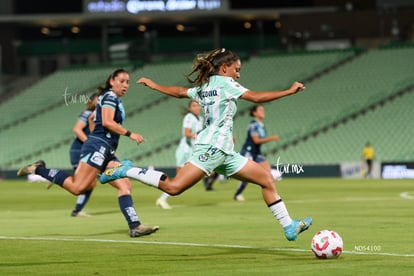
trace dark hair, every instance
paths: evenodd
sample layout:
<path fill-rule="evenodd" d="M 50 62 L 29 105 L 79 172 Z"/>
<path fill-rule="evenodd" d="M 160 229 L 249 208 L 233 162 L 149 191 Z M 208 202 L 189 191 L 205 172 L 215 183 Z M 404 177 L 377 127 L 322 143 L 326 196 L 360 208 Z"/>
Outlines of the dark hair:
<path fill-rule="evenodd" d="M 187 107 L 182 107 L 181 113 L 183 116 L 187 114 L 188 113 L 192 103 L 194 102 L 198 104 L 198 102 L 196 100 L 192 99 L 190 99 L 188 103 Z"/>
<path fill-rule="evenodd" d="M 125 70 L 120 68 L 113 71 L 108 77 L 105 82 L 103 86 L 101 86 L 97 87 L 98 92 L 98 96 L 111 89 L 112 88 L 110 82 L 110 80 L 115 78 L 118 74 L 123 73 L 127 73 L 129 72 Z"/>
<path fill-rule="evenodd" d="M 259 104 L 252 106 L 250 109 L 250 113 L 249 113 L 251 117 L 254 117 L 254 114 L 252 113 L 256 112 L 258 107 L 262 106 L 264 105 Z"/>
<path fill-rule="evenodd" d="M 214 74 L 218 73 L 219 69 L 223 64 L 230 65 L 240 59 L 236 54 L 223 48 L 219 48 L 202 54 L 198 54 L 193 62 L 193 66 L 192 70 L 186 77 L 189 83 L 199 86 L 204 83 L 208 81 L 210 76 Z M 195 79 L 191 79 L 190 76 L 197 72 Z"/>
<path fill-rule="evenodd" d="M 86 103 L 86 109 L 89 110 L 93 110 L 95 109 L 95 105 L 94 100 L 97 96 L 98 98 L 98 93 L 94 93 L 90 95 Z"/>

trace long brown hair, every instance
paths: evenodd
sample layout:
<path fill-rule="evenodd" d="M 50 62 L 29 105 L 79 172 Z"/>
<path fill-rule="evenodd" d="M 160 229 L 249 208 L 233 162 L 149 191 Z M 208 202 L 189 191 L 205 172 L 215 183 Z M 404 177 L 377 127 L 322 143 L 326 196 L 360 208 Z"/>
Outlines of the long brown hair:
<path fill-rule="evenodd" d="M 96 107 L 95 102 L 95 98 L 99 97 L 97 93 L 94 93 L 90 95 L 86 104 L 86 109 L 89 110 L 93 111 L 95 108 Z"/>
<path fill-rule="evenodd" d="M 231 51 L 227 50 L 223 48 L 219 48 L 202 54 L 198 54 L 194 60 L 192 70 L 186 77 L 189 83 L 199 86 L 208 81 L 210 76 L 218 73 L 219 69 L 223 64 L 230 65 L 240 59 L 236 54 Z M 193 79 L 189 78 L 195 73 L 198 75 Z"/>

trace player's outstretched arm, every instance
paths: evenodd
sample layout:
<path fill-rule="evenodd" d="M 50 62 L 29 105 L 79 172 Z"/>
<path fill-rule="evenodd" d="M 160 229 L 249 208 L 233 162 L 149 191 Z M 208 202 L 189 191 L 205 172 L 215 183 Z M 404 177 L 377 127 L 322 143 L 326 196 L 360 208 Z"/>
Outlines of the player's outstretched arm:
<path fill-rule="evenodd" d="M 299 82 L 294 82 L 289 89 L 277 91 L 271 91 L 257 92 L 249 90 L 244 93 L 241 97 L 241 98 L 252 102 L 259 103 L 267 102 L 271 101 L 290 95 L 297 93 L 297 92 L 305 90 L 305 85 Z"/>
<path fill-rule="evenodd" d="M 162 93 L 173 97 L 180 98 L 188 97 L 187 94 L 188 88 L 183 87 L 179 86 L 166 86 L 160 85 L 148 78 L 142 77 L 137 82 L 138 84 L 142 84 L 152 89 Z"/>

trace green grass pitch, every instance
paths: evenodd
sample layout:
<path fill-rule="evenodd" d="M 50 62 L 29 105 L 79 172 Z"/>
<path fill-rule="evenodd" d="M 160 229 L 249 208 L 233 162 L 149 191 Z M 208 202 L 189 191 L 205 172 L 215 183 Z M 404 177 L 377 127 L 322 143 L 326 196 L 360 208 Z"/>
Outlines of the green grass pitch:
<path fill-rule="evenodd" d="M 317 178 L 286 178 L 276 184 L 293 218 L 313 217 L 314 223 L 309 230 L 301 234 L 296 242 L 289 242 L 285 239 L 281 226 L 273 217 L 261 198 L 260 187 L 250 184 L 245 191 L 246 202 L 235 202 L 232 197 L 237 185 L 237 181 L 215 182 L 214 191 L 205 192 L 202 184 L 198 184 L 181 195 L 168 200 L 175 209 L 163 211 L 155 206 L 155 201 L 161 192 L 136 182 L 133 186 L 133 196 L 136 208 L 143 223 L 160 225 L 160 231 L 150 236 L 131 239 L 128 235 L 127 226 L 119 210 L 116 191 L 112 186 L 98 184 L 85 210 L 93 216 L 86 218 L 74 218 L 69 215 L 77 199 L 57 186 L 47 191 L 45 183 L 29 183 L 25 181 L 0 181 L 0 275 L 304 275 L 414 275 L 414 180 L 352 180 Z M 344 239 L 344 252 L 337 260 L 320 260 L 315 258 L 310 250 L 311 237 L 322 228 L 336 230 Z"/>

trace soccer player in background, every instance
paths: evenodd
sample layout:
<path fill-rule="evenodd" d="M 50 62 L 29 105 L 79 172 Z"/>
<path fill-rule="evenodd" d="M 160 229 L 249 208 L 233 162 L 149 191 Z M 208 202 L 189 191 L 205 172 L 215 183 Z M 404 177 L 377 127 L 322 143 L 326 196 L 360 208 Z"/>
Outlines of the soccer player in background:
<path fill-rule="evenodd" d="M 312 222 L 312 218 L 308 217 L 302 220 L 293 220 L 290 216 L 286 207 L 276 189 L 271 173 L 255 162 L 234 151 L 233 130 L 233 119 L 237 110 L 236 102 L 239 98 L 256 103 L 272 101 L 304 90 L 305 86 L 299 82 L 294 82 L 287 90 L 277 91 L 255 92 L 244 87 L 236 81 L 240 78 L 241 63 L 240 59 L 234 52 L 223 49 L 217 49 L 197 56 L 194 61 L 192 70 L 187 76 L 188 81 L 192 84 L 192 89 L 180 86 L 166 86 L 158 84 L 147 78 L 140 78 L 137 82 L 157 91 L 170 96 L 180 98 L 190 98 L 199 102 L 204 111 L 204 122 L 205 126 L 196 138 L 194 151 L 191 158 L 178 173 L 175 178 L 171 178 L 162 172 L 135 167 L 130 160 L 123 161 L 120 166 L 111 170 L 107 170 L 99 177 L 102 183 L 125 177 L 129 177 L 151 186 L 155 187 L 171 195 L 178 195 L 194 185 L 204 177 L 214 171 L 221 174 L 230 176 L 240 180 L 256 184 L 261 187 L 263 200 L 273 215 L 283 228 L 285 236 L 290 242 L 296 240 L 299 234 L 309 228 Z M 198 73 L 194 79 L 190 78 L 194 73 Z"/>
<path fill-rule="evenodd" d="M 188 162 L 192 154 L 197 133 L 201 131 L 203 127 L 203 122 L 200 116 L 201 107 L 199 103 L 194 100 L 190 100 L 187 107 L 185 111 L 185 115 L 182 122 L 182 136 L 180 140 L 179 144 L 176 150 L 176 173 L 178 174 L 179 170 L 183 167 L 186 162 Z M 168 204 L 167 200 L 170 195 L 164 192 L 156 201 L 156 205 L 164 209 L 172 209 L 172 207 Z"/>
<path fill-rule="evenodd" d="M 264 155 L 262 155 L 261 149 L 261 145 L 268 142 L 273 141 L 278 141 L 280 136 L 276 135 L 266 136 L 266 131 L 264 123 L 265 113 L 264 105 L 258 104 L 253 106 L 250 110 L 250 115 L 254 118 L 249 124 L 247 130 L 247 134 L 246 139 L 243 145 L 240 153 L 244 156 L 256 162 L 271 173 L 275 180 L 281 180 L 281 174 L 277 169 L 272 169 L 269 163 Z M 239 201 L 243 201 L 245 200 L 242 194 L 248 183 L 245 181 L 241 181 L 234 195 L 234 200 Z"/>
<path fill-rule="evenodd" d="M 86 108 L 78 117 L 77 121 L 73 127 L 73 131 L 75 135 L 69 151 L 70 159 L 73 170 L 75 172 L 78 166 L 80 159 L 82 146 L 87 139 L 89 135 L 93 129 L 90 128 L 89 120 L 92 115 L 93 118 L 93 113 L 95 109 L 97 102 L 98 97 L 96 93 L 93 93 L 89 98 L 86 104 Z M 71 213 L 71 216 L 76 217 L 89 217 L 90 215 L 82 211 L 88 201 L 96 185 L 96 178 L 91 184 L 89 189 L 83 193 L 77 196 L 77 200 L 74 208 Z M 54 184 L 51 184 L 47 186 L 49 188 Z"/>

